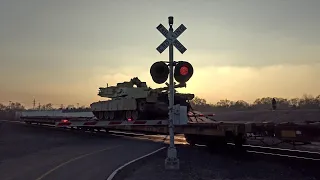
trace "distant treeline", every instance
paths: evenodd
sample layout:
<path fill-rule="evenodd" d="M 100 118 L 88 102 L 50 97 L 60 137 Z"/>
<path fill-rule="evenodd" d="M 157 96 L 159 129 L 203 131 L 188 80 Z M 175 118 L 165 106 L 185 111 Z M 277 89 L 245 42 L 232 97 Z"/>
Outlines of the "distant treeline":
<path fill-rule="evenodd" d="M 272 99 L 275 98 L 277 103 L 277 109 L 319 109 L 320 111 L 320 95 L 314 97 L 310 95 L 304 95 L 300 98 L 296 98 L 288 99 L 277 97 L 265 97 L 256 99 L 253 103 L 249 103 L 243 100 L 232 101 L 227 99 L 218 101 L 217 103 L 213 104 L 207 103 L 207 101 L 206 100 L 202 98 L 196 97 L 191 101 L 191 105 L 193 109 L 201 111 L 234 111 L 265 109 L 271 109 L 272 107 Z"/>
<path fill-rule="evenodd" d="M 8 105 L 7 106 L 0 103 L 0 119 L 5 120 L 10 120 L 15 119 L 16 115 L 15 112 L 27 110 L 62 110 L 66 112 L 77 112 L 82 111 L 80 112 L 86 111 L 90 111 L 90 108 L 88 107 L 83 106 L 79 107 L 76 108 L 74 105 L 69 105 L 64 108 L 54 108 L 52 104 L 50 103 L 43 105 L 33 109 L 34 108 L 29 109 L 24 107 L 21 103 L 17 102 L 13 102 Z"/>
<path fill-rule="evenodd" d="M 7 105 L 7 106 L 0 103 L 0 111 L 4 111 L 6 112 L 13 111 L 30 110 L 60 110 L 76 112 L 79 111 L 83 111 L 90 110 L 90 107 L 80 106 L 82 107 L 76 107 L 73 105 L 69 105 L 65 107 L 55 108 L 52 103 L 45 104 L 34 108 L 30 108 L 30 109 L 24 107 L 21 103 L 17 102 L 13 102 L 9 104 L 11 105 Z"/>
<path fill-rule="evenodd" d="M 271 104 L 272 98 L 275 98 L 277 102 L 277 109 L 320 109 L 320 95 L 314 97 L 310 95 L 304 95 L 300 98 L 296 98 L 288 99 L 277 97 L 265 97 L 256 99 L 253 103 L 249 103 L 243 100 L 232 101 L 227 99 L 221 100 L 214 104 L 209 103 L 203 98 L 196 97 L 191 101 L 191 105 L 193 109 L 202 111 L 223 110 L 221 111 L 228 110 L 241 110 L 264 109 L 271 109 Z M 24 110 L 61 110 L 70 112 L 85 111 L 90 111 L 90 107 L 80 106 L 82 107 L 76 107 L 73 105 L 69 105 L 65 107 L 56 108 L 55 109 L 51 103 L 46 104 L 33 109 L 26 109 L 20 102 L 14 102 L 7 106 L 0 103 L 0 112 L 12 112 Z"/>

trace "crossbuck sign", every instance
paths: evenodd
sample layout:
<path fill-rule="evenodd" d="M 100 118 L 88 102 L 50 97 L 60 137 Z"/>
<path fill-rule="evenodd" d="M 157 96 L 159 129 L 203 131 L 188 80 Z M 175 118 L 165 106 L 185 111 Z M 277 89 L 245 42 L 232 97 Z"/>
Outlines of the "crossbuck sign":
<path fill-rule="evenodd" d="M 159 53 L 161 53 L 171 44 L 177 48 L 182 54 L 187 50 L 177 39 L 187 28 L 182 24 L 173 32 L 168 31 L 161 23 L 157 28 L 160 32 L 160 33 L 166 37 L 166 40 L 156 48 Z"/>

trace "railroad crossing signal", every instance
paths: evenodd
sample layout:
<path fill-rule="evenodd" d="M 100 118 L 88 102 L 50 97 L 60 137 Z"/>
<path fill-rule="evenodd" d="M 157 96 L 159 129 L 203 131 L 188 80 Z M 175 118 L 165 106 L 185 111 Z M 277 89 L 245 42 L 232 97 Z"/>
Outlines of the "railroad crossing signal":
<path fill-rule="evenodd" d="M 161 84 L 166 82 L 168 78 L 169 73 L 169 69 L 166 63 L 161 61 L 157 61 L 159 62 L 156 62 L 152 65 L 150 69 L 150 73 L 154 82 L 158 84 Z"/>
<path fill-rule="evenodd" d="M 158 31 L 164 36 L 166 37 L 166 40 L 162 43 L 156 48 L 159 53 L 161 53 L 171 44 L 177 48 L 182 54 L 187 50 L 177 39 L 187 28 L 182 24 L 173 32 L 169 31 L 161 24 L 158 26 L 157 27 Z"/>
<path fill-rule="evenodd" d="M 174 79 L 181 84 L 186 84 L 187 81 L 192 77 L 193 73 L 193 69 L 192 65 L 188 62 L 184 61 L 180 61 L 176 63 L 174 70 Z M 161 84 L 166 82 L 168 78 L 169 72 L 170 71 L 167 64 L 166 63 L 162 61 L 158 61 L 153 64 L 150 69 L 150 74 L 154 82 L 158 84 Z"/>
<path fill-rule="evenodd" d="M 193 73 L 193 69 L 192 65 L 188 62 L 184 61 L 179 61 L 176 65 L 174 71 L 174 77 L 176 81 L 182 84 L 184 84 L 192 77 Z"/>
<path fill-rule="evenodd" d="M 157 28 L 162 35 L 166 37 L 166 40 L 162 43 L 155 49 L 161 54 L 169 46 L 169 108 L 168 106 L 169 112 L 169 124 L 170 144 L 168 148 L 167 154 L 167 158 L 165 160 L 165 168 L 170 169 L 179 169 L 179 160 L 177 157 L 177 151 L 174 144 L 174 133 L 173 124 L 175 116 L 174 115 L 174 93 L 175 95 L 174 78 L 179 82 L 184 83 L 190 79 L 193 73 L 193 69 L 190 63 L 186 62 L 178 62 L 177 66 L 176 64 L 173 58 L 173 45 L 183 54 L 187 50 L 177 39 L 187 28 L 182 24 L 173 32 L 173 18 L 171 15 L 168 19 L 169 23 L 169 30 L 167 30 L 161 23 Z M 156 83 L 164 83 L 167 79 L 168 72 L 164 65 L 166 63 L 155 62 L 152 66 L 150 70 L 151 75 L 153 79 Z M 174 66 L 176 65 L 175 72 L 174 71 Z"/>

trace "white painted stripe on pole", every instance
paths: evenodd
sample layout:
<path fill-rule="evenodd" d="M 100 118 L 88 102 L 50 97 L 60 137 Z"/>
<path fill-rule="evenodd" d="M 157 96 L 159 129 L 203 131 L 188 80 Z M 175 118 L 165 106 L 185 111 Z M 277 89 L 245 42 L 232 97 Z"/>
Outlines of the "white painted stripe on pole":
<path fill-rule="evenodd" d="M 112 180 L 119 171 L 125 167 L 139 160 L 154 154 L 164 149 L 166 147 L 162 147 L 162 148 L 156 150 L 148 154 L 142 156 L 131 161 L 130 161 L 123 165 L 118 168 L 114 171 L 112 173 L 107 179 L 108 180 Z"/>

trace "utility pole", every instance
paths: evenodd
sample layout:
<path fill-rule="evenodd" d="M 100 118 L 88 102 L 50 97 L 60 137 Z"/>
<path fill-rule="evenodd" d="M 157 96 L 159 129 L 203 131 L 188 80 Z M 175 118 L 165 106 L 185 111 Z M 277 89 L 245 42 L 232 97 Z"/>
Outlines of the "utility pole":
<path fill-rule="evenodd" d="M 11 111 L 12 107 L 12 101 L 9 101 L 9 108 Z"/>
<path fill-rule="evenodd" d="M 35 110 L 36 102 L 35 98 L 33 101 L 33 110 Z"/>

